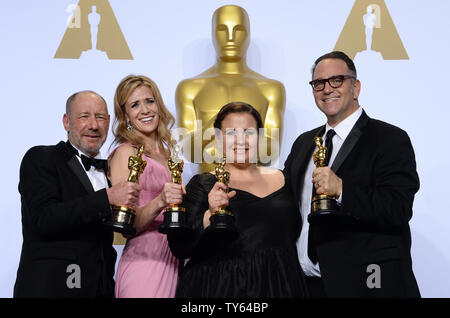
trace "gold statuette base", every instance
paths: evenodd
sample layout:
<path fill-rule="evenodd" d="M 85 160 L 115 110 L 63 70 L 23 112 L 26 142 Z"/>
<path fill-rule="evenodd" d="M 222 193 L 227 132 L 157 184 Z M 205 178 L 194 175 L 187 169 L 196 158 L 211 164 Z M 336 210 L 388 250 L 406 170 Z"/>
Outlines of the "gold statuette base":
<path fill-rule="evenodd" d="M 326 221 L 324 220 L 329 218 L 334 216 L 339 218 L 339 206 L 337 202 L 334 197 L 332 197 L 325 195 L 315 195 L 312 200 L 311 205 L 311 212 L 308 216 L 308 222 L 312 224 L 312 223 Z"/>
<path fill-rule="evenodd" d="M 135 211 L 132 209 L 123 206 L 119 207 L 113 206 L 112 209 L 112 215 L 111 219 L 105 222 L 106 225 L 110 227 L 113 231 L 124 234 L 129 235 L 134 235 L 136 232 L 133 226 L 135 217 Z"/>
<path fill-rule="evenodd" d="M 236 231 L 235 225 L 235 221 L 233 213 L 223 208 L 221 208 L 216 211 L 211 213 L 210 221 L 210 225 L 208 228 L 209 231 L 220 232 L 224 232 L 235 233 Z"/>
<path fill-rule="evenodd" d="M 216 211 L 211 213 L 212 216 L 220 214 L 219 215 L 225 214 L 226 215 L 233 216 L 233 213 L 222 208 L 220 208 Z"/>
<path fill-rule="evenodd" d="M 158 230 L 160 233 L 167 234 L 170 232 L 174 232 L 185 231 L 190 229 L 187 223 L 186 215 L 186 211 L 184 207 L 176 206 L 169 206 L 163 214 L 164 218 L 163 223 L 159 226 Z"/>

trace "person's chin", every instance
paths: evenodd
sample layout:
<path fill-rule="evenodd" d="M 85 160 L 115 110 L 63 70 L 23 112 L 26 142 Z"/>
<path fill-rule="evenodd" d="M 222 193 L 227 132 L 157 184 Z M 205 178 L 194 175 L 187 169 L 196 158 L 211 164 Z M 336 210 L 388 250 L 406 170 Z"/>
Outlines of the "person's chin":
<path fill-rule="evenodd" d="M 101 147 L 102 143 L 100 140 L 99 142 L 93 143 L 87 143 L 82 145 L 82 148 L 84 148 L 79 150 L 81 150 L 92 156 L 96 156 L 98 154 Z"/>
<path fill-rule="evenodd" d="M 249 162 L 249 159 L 247 155 L 245 154 L 235 154 L 235 162 L 240 164 L 244 164 Z"/>
<path fill-rule="evenodd" d="M 221 59 L 226 62 L 236 62 L 242 59 L 242 58 L 239 52 L 237 51 L 226 51 L 221 54 Z"/>
<path fill-rule="evenodd" d="M 148 136 L 155 132 L 157 129 L 157 125 L 148 125 L 150 126 L 138 127 L 140 128 L 136 129 L 138 134 L 139 133 L 144 136 Z"/>
<path fill-rule="evenodd" d="M 340 108 L 338 105 L 322 105 L 324 106 L 320 107 L 321 111 L 328 117 L 332 117 L 336 116 L 339 112 Z"/>

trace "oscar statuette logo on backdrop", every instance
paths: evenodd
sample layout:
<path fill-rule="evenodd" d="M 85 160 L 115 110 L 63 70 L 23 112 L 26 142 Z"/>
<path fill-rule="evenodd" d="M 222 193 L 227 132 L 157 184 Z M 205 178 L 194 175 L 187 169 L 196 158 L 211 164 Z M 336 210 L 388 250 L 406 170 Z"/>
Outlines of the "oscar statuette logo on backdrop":
<path fill-rule="evenodd" d="M 366 56 L 387 60 L 409 60 L 409 57 L 400 37 L 389 11 L 384 0 L 356 0 L 335 46 L 334 50 L 345 52 L 351 58 Z"/>
<path fill-rule="evenodd" d="M 79 0 L 78 4 L 72 4 L 67 7 L 66 11 L 71 14 L 67 19 L 67 27 L 64 35 L 54 56 L 55 59 L 82 59 L 88 57 L 99 57 L 111 59 L 134 60 L 131 52 L 108 0 Z"/>

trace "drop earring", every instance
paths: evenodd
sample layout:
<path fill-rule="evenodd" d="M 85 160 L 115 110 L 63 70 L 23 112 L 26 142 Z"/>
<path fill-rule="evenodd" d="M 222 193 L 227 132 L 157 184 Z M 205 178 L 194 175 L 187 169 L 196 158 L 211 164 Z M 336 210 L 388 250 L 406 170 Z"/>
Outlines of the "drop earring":
<path fill-rule="evenodd" d="M 133 127 L 130 122 L 131 121 L 127 121 L 126 124 L 126 128 L 129 132 L 133 132 Z"/>

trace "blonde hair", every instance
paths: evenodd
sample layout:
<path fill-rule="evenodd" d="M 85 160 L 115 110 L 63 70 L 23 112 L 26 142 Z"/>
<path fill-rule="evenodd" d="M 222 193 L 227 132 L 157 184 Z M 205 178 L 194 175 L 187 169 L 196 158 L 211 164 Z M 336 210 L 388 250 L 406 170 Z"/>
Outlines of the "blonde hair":
<path fill-rule="evenodd" d="M 155 82 L 143 75 L 129 75 L 121 80 L 116 90 L 114 98 L 114 107 L 115 117 L 112 130 L 115 137 L 113 144 L 118 144 L 126 142 L 130 142 L 135 145 L 141 145 L 145 144 L 142 136 L 136 134 L 127 130 L 127 124 L 125 108 L 125 104 L 128 99 L 135 89 L 141 86 L 146 86 L 151 90 L 158 106 L 159 121 L 156 133 L 156 137 L 159 142 L 160 149 L 172 149 L 174 145 L 174 142 L 171 136 L 170 130 L 173 126 L 175 122 L 174 116 L 169 112 L 164 103 L 160 92 Z"/>

